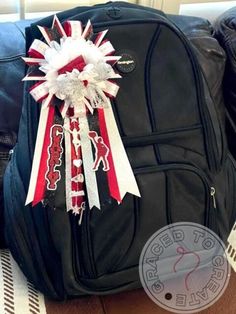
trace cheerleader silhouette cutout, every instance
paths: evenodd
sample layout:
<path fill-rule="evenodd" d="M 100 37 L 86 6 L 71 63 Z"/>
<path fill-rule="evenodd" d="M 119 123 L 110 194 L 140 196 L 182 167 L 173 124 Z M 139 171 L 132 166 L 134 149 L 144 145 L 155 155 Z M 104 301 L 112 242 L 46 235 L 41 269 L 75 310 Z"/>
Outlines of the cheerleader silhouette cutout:
<path fill-rule="evenodd" d="M 89 137 L 91 140 L 94 146 L 95 150 L 95 159 L 93 167 L 94 172 L 95 171 L 97 171 L 99 166 L 102 161 L 103 164 L 103 171 L 107 171 L 110 169 L 109 166 L 108 159 L 109 149 L 104 142 L 102 137 L 98 135 L 96 131 L 90 131 L 89 133 Z"/>
<path fill-rule="evenodd" d="M 80 136 L 80 130 L 78 126 L 78 122 L 76 120 L 77 124 L 77 127 L 75 123 L 74 123 L 74 127 L 73 128 L 68 126 L 69 125 L 64 125 L 64 127 L 65 131 L 69 132 L 71 134 L 72 138 L 72 144 L 73 144 L 75 149 L 76 155 L 77 157 L 79 154 L 79 149 L 81 145 Z M 74 122 L 76 121 L 72 121 Z"/>

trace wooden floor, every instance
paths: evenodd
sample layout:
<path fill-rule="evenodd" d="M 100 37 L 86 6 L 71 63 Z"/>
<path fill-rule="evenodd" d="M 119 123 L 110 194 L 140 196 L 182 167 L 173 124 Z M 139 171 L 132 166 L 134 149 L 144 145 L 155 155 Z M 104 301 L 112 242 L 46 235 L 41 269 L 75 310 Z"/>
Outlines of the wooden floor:
<path fill-rule="evenodd" d="M 95 296 L 89 297 L 85 297 L 78 299 L 61 303 L 46 300 L 47 314 L 163 314 L 170 313 L 159 307 L 151 301 L 142 289 L 118 294 L 117 295 L 100 297 Z M 198 313 L 205 314 L 236 314 L 236 274 L 232 272 L 229 285 L 224 294 L 213 306 Z"/>

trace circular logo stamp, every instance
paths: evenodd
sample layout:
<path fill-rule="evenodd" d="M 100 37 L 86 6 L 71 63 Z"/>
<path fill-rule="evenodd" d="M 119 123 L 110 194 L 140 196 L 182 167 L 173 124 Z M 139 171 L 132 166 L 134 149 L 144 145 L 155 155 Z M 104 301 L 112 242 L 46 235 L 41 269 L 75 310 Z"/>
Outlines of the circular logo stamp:
<path fill-rule="evenodd" d="M 119 71 L 123 73 L 129 73 L 133 71 L 135 69 L 136 65 L 136 61 L 135 58 L 129 53 L 126 52 L 122 53 L 117 53 L 122 57 L 117 61 L 116 66 Z"/>
<path fill-rule="evenodd" d="M 149 297 L 158 305 L 167 310 L 176 313 L 195 313 L 210 306 L 220 298 L 228 285 L 231 269 L 225 254 L 225 246 L 219 237 L 211 230 L 199 224 L 185 222 L 181 222 L 166 226 L 155 233 L 147 242 L 144 247 L 140 256 L 139 269 L 140 279 L 144 289 Z"/>
<path fill-rule="evenodd" d="M 120 8 L 118 7 L 113 6 L 109 7 L 106 11 L 108 16 L 113 19 L 118 19 L 122 16 L 122 12 Z"/>

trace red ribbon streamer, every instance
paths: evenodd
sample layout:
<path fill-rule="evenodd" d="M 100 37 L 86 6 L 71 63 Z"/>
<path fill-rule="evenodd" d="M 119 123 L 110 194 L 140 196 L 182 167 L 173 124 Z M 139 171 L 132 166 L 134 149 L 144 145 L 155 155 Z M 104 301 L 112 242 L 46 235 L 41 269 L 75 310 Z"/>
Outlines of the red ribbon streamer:
<path fill-rule="evenodd" d="M 34 201 L 33 199 L 32 205 L 34 206 L 40 202 L 44 197 L 46 185 L 46 180 L 45 175 L 47 172 L 48 149 L 50 145 L 50 131 L 53 124 L 54 120 L 55 107 L 53 105 L 49 104 L 49 111 L 48 116 L 45 133 L 43 147 L 41 156 L 39 169 L 36 187 L 35 190 Z"/>
<path fill-rule="evenodd" d="M 72 136 L 70 136 L 71 140 L 71 177 L 73 178 L 81 174 L 83 175 L 83 167 L 81 163 L 80 167 L 75 167 L 74 162 L 76 160 L 80 160 L 82 161 L 81 147 L 78 148 L 77 155 L 75 149 L 75 148 L 72 141 Z M 73 182 L 72 180 L 71 185 L 71 191 L 83 191 L 85 190 L 84 183 L 82 182 Z M 74 207 L 79 206 L 77 207 L 81 207 L 82 203 L 85 201 L 84 196 L 74 196 L 76 197 L 72 197 L 72 206 Z M 79 127 L 78 122 L 74 122 L 70 121 L 70 130 L 74 130 L 72 129 L 75 128 L 79 131 Z"/>
<path fill-rule="evenodd" d="M 109 169 L 107 172 L 108 183 L 110 192 L 110 195 L 119 202 L 121 202 L 121 198 L 118 184 L 115 170 L 114 165 L 111 147 L 110 145 L 109 138 L 106 125 L 104 113 L 104 109 L 98 109 L 98 115 L 99 121 L 100 133 L 102 137 L 104 142 L 107 146 L 109 149 L 109 153 L 107 158 L 108 160 L 109 165 Z"/>

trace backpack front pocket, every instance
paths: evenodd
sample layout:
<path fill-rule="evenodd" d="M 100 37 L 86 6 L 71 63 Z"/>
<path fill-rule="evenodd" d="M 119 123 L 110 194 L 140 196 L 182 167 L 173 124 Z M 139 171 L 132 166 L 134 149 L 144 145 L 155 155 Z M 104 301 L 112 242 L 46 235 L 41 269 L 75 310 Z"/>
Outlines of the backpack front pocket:
<path fill-rule="evenodd" d="M 81 229 L 77 243 L 80 254 L 80 273 L 78 277 L 89 276 L 95 278 L 107 274 L 130 268 L 137 267 L 141 251 L 146 242 L 152 234 L 164 226 L 173 223 L 181 221 L 187 221 L 202 224 L 214 229 L 215 227 L 215 214 L 214 207 L 216 207 L 215 189 L 210 185 L 209 181 L 204 172 L 199 169 L 189 165 L 181 164 L 168 164 L 170 165 L 155 166 L 136 169 L 134 170 L 141 194 L 141 198 L 135 197 L 129 194 L 125 196 L 124 200 L 120 205 L 113 203 L 100 211 L 99 210 L 87 211 L 87 216 L 81 225 Z"/>

